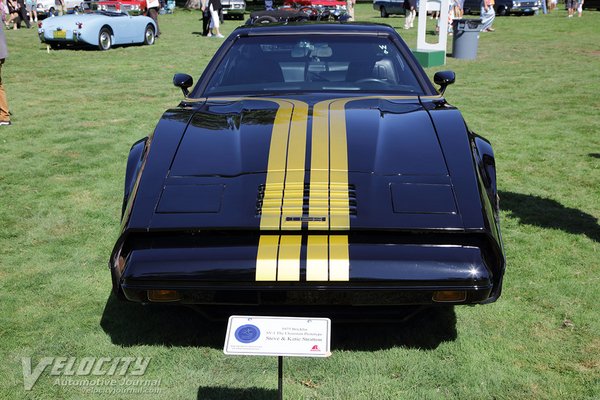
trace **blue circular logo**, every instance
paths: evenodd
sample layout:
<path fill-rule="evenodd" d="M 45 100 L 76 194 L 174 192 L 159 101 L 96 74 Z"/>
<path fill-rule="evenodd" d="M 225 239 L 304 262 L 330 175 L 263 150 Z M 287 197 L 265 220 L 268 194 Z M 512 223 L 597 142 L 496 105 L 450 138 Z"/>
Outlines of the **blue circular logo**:
<path fill-rule="evenodd" d="M 257 340 L 260 336 L 260 332 L 259 328 L 254 325 L 248 324 L 241 326 L 237 328 L 235 332 L 235 336 L 238 341 L 242 343 L 251 343 Z"/>

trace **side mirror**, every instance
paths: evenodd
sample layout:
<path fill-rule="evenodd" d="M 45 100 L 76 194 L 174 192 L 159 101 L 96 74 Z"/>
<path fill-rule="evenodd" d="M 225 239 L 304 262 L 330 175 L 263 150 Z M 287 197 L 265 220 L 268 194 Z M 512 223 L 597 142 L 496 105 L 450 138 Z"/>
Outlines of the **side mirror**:
<path fill-rule="evenodd" d="M 185 97 L 189 94 L 189 90 L 188 90 L 193 84 L 193 79 L 190 75 L 181 73 L 176 73 L 173 78 L 173 82 L 174 86 L 179 87 L 182 91 Z"/>
<path fill-rule="evenodd" d="M 434 82 L 435 84 L 440 86 L 440 94 L 442 94 L 443 95 L 448 85 L 453 84 L 455 81 L 455 73 L 452 71 L 440 71 L 434 74 Z"/>

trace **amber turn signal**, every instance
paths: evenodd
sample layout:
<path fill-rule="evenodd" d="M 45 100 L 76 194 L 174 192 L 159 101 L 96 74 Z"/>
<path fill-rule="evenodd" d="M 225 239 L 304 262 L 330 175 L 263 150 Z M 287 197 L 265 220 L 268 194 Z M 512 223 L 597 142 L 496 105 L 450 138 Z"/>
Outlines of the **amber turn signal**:
<path fill-rule="evenodd" d="M 155 302 L 170 302 L 177 301 L 181 300 L 182 296 L 178 291 L 174 290 L 148 290 L 147 294 L 150 301 Z"/>
<path fill-rule="evenodd" d="M 433 294 L 432 300 L 436 302 L 461 302 L 465 301 L 467 296 L 465 291 L 435 291 Z"/>

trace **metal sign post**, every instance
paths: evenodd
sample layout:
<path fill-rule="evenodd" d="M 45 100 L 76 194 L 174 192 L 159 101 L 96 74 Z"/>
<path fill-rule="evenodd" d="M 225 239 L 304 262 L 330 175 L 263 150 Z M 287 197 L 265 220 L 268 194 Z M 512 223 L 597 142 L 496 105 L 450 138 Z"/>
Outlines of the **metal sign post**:
<path fill-rule="evenodd" d="M 279 400 L 283 400 L 283 356 L 278 356 L 278 398 Z"/>

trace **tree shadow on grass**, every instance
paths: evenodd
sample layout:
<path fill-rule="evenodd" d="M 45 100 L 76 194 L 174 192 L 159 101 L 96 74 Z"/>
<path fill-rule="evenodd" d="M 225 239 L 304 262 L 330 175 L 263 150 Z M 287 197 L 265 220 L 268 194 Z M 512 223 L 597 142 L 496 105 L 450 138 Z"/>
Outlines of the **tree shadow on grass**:
<path fill-rule="evenodd" d="M 589 153 L 588 155 L 593 158 L 597 158 L 600 159 L 600 153 Z"/>
<path fill-rule="evenodd" d="M 214 386 L 216 387 L 199 387 L 197 397 L 198 400 L 256 400 L 268 399 L 269 400 L 276 399 L 278 391 L 274 389 L 268 389 L 252 387 L 253 388 L 232 388 L 220 387 Z"/>
<path fill-rule="evenodd" d="M 522 223 L 537 226 L 544 228 L 558 229 L 573 234 L 583 234 L 596 242 L 600 242 L 600 227 L 596 219 L 591 215 L 574 208 L 568 208 L 553 200 L 533 195 L 528 195 L 517 193 L 503 191 L 499 193 L 501 209 L 508 210 L 511 216 L 519 219 Z"/>
<path fill-rule="evenodd" d="M 223 348 L 227 324 L 227 320 L 209 320 L 192 308 L 179 306 L 157 305 L 143 306 L 139 304 L 120 301 L 111 293 L 107 301 L 100 323 L 103 330 L 110 336 L 112 343 L 123 346 L 151 345 Z M 368 351 L 398 347 L 425 349 L 434 349 L 443 342 L 455 340 L 457 335 L 456 330 L 456 316 L 452 307 L 434 307 L 421 310 L 404 322 L 398 314 L 387 314 L 375 318 L 371 312 L 368 321 L 357 316 L 353 319 L 346 319 L 342 322 L 337 322 L 337 314 L 333 313 L 329 316 L 333 320 L 331 350 L 353 350 Z M 298 314 L 282 309 L 280 315 L 297 316 Z M 227 315 L 258 315 L 248 313 L 232 312 Z M 404 308 L 403 310 L 416 310 L 415 308 Z M 263 315 L 278 315 L 270 312 Z M 407 311 L 402 315 L 409 315 Z"/>

